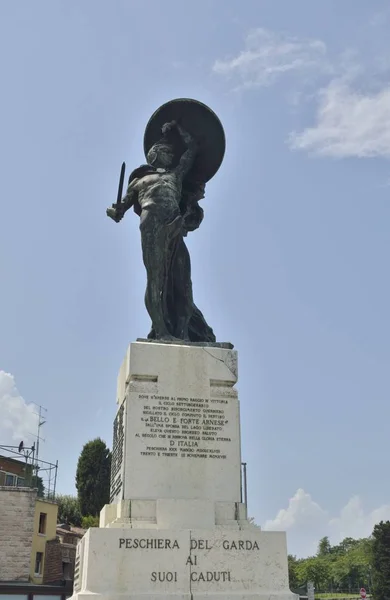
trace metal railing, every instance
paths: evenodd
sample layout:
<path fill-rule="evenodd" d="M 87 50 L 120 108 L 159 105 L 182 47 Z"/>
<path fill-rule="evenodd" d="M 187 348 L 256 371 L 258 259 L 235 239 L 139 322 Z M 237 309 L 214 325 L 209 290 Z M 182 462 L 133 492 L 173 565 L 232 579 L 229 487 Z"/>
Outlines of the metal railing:
<path fill-rule="evenodd" d="M 246 461 L 241 463 L 240 484 L 240 502 L 246 506 L 247 508 L 247 465 Z"/>
<path fill-rule="evenodd" d="M 3 471 L 4 477 L 0 479 L 0 485 L 9 486 L 14 487 L 14 486 L 34 488 L 38 489 L 38 496 L 45 499 L 54 500 L 55 496 L 58 467 L 58 461 L 52 463 L 37 458 L 35 444 L 30 447 L 25 447 L 22 443 L 18 446 L 0 445 L 0 463 L 2 457 L 4 460 L 4 466 L 0 471 L 0 475 Z"/>

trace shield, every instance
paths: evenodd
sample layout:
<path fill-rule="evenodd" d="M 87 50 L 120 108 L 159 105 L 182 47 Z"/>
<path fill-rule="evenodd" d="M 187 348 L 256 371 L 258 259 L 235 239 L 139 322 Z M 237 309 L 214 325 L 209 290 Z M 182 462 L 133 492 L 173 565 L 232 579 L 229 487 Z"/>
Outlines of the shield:
<path fill-rule="evenodd" d="M 144 151 L 146 156 L 152 145 L 161 139 L 161 129 L 164 124 L 173 121 L 180 123 L 182 127 L 195 137 L 198 143 L 199 150 L 193 167 L 188 175 L 188 179 L 194 181 L 207 182 L 216 174 L 223 160 L 225 149 L 225 135 L 221 122 L 214 112 L 204 104 L 195 100 L 182 98 L 169 101 L 156 110 L 147 124 L 144 137 Z"/>

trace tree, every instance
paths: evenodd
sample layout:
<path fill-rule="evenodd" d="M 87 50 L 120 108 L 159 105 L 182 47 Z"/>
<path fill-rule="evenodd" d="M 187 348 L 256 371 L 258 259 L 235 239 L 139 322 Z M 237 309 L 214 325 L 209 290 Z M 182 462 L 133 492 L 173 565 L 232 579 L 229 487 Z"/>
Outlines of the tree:
<path fill-rule="evenodd" d="M 291 590 L 295 590 L 298 588 L 299 582 L 298 584 L 297 567 L 297 561 L 296 557 L 292 555 L 288 555 L 288 563 L 289 585 L 289 589 Z"/>
<path fill-rule="evenodd" d="M 44 497 L 44 489 L 45 491 L 43 480 L 39 475 L 33 475 L 32 477 L 31 484 L 33 488 L 37 488 L 37 495 L 40 499 Z"/>
<path fill-rule="evenodd" d="M 338 545 L 331 548 L 332 553 L 340 555 L 343 555 L 347 553 L 353 548 L 354 548 L 359 545 L 360 541 L 349 537 L 342 539 L 342 541 Z"/>
<path fill-rule="evenodd" d="M 390 521 L 381 522 L 375 526 L 373 532 L 372 555 L 372 569 L 373 595 L 375 600 L 389 600 L 390 596 Z"/>
<path fill-rule="evenodd" d="M 318 591 L 322 591 L 327 588 L 327 586 L 331 579 L 331 566 L 330 561 L 321 557 L 311 557 L 297 563 L 296 570 L 299 583 L 301 585 L 305 584 L 310 581 L 314 582 L 315 587 Z"/>
<path fill-rule="evenodd" d="M 78 461 L 76 476 L 76 485 L 80 510 L 82 516 L 98 516 L 104 505 L 109 503 L 110 487 L 110 471 L 111 457 L 110 452 L 105 443 L 99 437 L 84 445 Z"/>
<path fill-rule="evenodd" d="M 317 556 L 321 556 L 323 557 L 328 555 L 331 551 L 331 546 L 328 537 L 323 537 L 319 542 L 318 547 Z"/>
<path fill-rule="evenodd" d="M 328 538 L 324 537 L 319 541 L 317 555 L 309 558 L 296 560 L 294 556 L 289 556 L 289 572 L 290 588 L 297 593 L 310 581 L 314 582 L 317 592 L 323 592 L 332 594 L 338 592 L 359 594 L 359 589 L 363 587 L 371 592 L 372 554 L 372 538 L 355 539 L 346 538 L 337 545 L 331 546 Z M 390 596 L 385 600 L 390 600 Z"/>
<path fill-rule="evenodd" d="M 65 523 L 69 525 L 77 526 L 81 526 L 81 515 L 78 501 L 77 497 L 75 497 L 68 495 L 56 495 L 56 501 L 58 505 L 58 523 Z"/>
<path fill-rule="evenodd" d="M 370 579 L 371 541 L 367 539 L 354 540 L 350 538 L 346 538 L 338 545 L 331 548 L 332 570 L 332 579 L 337 589 L 350 592 L 357 592 L 361 587 L 370 588 Z"/>
<path fill-rule="evenodd" d="M 99 527 L 99 518 L 100 517 L 88 515 L 90 516 L 86 516 L 82 517 L 82 528 L 84 529 L 88 529 L 92 527 Z"/>

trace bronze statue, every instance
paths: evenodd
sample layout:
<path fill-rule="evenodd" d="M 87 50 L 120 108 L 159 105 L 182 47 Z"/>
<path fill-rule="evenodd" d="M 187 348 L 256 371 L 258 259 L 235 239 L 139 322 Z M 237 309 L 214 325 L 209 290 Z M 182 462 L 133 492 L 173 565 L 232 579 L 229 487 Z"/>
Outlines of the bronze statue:
<path fill-rule="evenodd" d="M 108 216 L 118 223 L 131 206 L 140 217 L 140 225 L 143 259 L 147 274 L 147 287 L 145 297 L 145 304 L 152 322 L 152 329 L 148 337 L 152 339 L 171 340 L 177 339 L 201 342 L 215 342 L 215 335 L 206 322 L 201 312 L 193 302 L 190 259 L 184 239 L 188 232 L 197 229 L 203 220 L 203 211 L 198 202 L 204 197 L 205 184 L 213 175 L 222 161 L 224 150 L 224 138 L 222 126 L 216 116 L 203 104 L 189 100 L 176 100 L 164 105 L 153 115 L 146 129 L 144 144 L 148 164 L 140 166 L 131 173 L 126 195 L 106 211 Z M 217 132 L 214 143 L 207 140 L 207 133 L 211 133 L 206 123 L 211 119 Z M 157 125 L 164 117 L 164 113 L 178 114 L 178 118 Z M 192 124 L 193 134 L 189 129 Z"/>

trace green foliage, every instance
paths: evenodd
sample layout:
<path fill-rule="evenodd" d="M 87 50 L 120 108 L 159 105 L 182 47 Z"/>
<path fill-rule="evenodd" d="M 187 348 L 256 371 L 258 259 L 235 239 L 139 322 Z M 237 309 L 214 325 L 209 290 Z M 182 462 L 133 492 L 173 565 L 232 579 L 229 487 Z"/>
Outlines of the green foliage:
<path fill-rule="evenodd" d="M 359 544 L 361 540 L 356 540 L 352 538 L 348 537 L 347 537 L 339 544 L 333 547 L 332 548 L 332 553 L 335 554 L 339 555 L 343 555 L 349 552 L 352 548 L 356 548 Z"/>
<path fill-rule="evenodd" d="M 335 550 L 332 568 L 333 580 L 340 589 L 351 591 L 364 587 L 368 588 L 370 584 L 371 541 L 366 539 L 358 540 L 351 540 L 351 538 L 347 538 Z"/>
<path fill-rule="evenodd" d="M 26 464 L 25 467 L 24 485 L 28 487 L 35 488 L 37 489 L 37 496 L 41 498 L 44 497 L 44 492 L 45 490 L 43 480 L 37 473 L 35 467 L 31 464 Z"/>
<path fill-rule="evenodd" d="M 317 556 L 325 557 L 326 556 L 331 553 L 331 546 L 328 537 L 323 537 L 319 542 L 317 554 Z"/>
<path fill-rule="evenodd" d="M 45 490 L 43 481 L 41 477 L 37 475 L 33 475 L 31 481 L 31 485 L 33 488 L 37 488 L 37 495 L 40 499 L 44 497 L 44 490 Z"/>
<path fill-rule="evenodd" d="M 58 523 L 66 523 L 77 527 L 81 526 L 81 515 L 77 498 L 69 495 L 59 495 L 55 497 L 58 504 Z"/>
<path fill-rule="evenodd" d="M 296 590 L 299 586 L 297 573 L 296 571 L 298 562 L 295 556 L 291 555 L 288 555 L 288 563 L 289 585 L 289 589 L 292 590 Z"/>
<path fill-rule="evenodd" d="M 78 461 L 76 476 L 76 485 L 80 509 L 82 516 L 98 516 L 101 510 L 105 504 L 109 503 L 110 481 L 110 469 L 111 457 L 110 452 L 106 445 L 99 437 L 84 445 Z"/>
<path fill-rule="evenodd" d="M 331 578 L 331 565 L 330 561 L 321 557 L 312 557 L 300 562 L 297 566 L 297 570 L 298 580 L 305 583 L 312 581 L 316 589 L 326 589 Z"/>
<path fill-rule="evenodd" d="M 336 598 L 338 592 L 342 592 L 345 598 L 350 593 L 359 598 L 359 589 L 364 586 L 368 591 L 371 586 L 370 570 L 371 566 L 371 547 L 372 541 L 368 539 L 355 540 L 351 538 L 345 538 L 339 545 L 331 546 L 328 537 L 320 539 L 316 556 L 297 560 L 292 557 L 289 561 L 289 573 L 294 585 L 295 589 L 304 588 L 310 580 L 315 584 L 316 596 L 320 593 L 329 594 L 329 598 Z M 291 583 L 290 589 L 294 588 Z"/>
<path fill-rule="evenodd" d="M 98 527 L 99 525 L 99 517 L 90 515 L 82 517 L 81 525 L 83 529 L 88 529 L 92 527 Z"/>
<path fill-rule="evenodd" d="M 390 596 L 390 521 L 381 522 L 375 526 L 373 532 L 372 555 L 372 567 L 373 589 L 374 600 L 389 600 Z"/>

